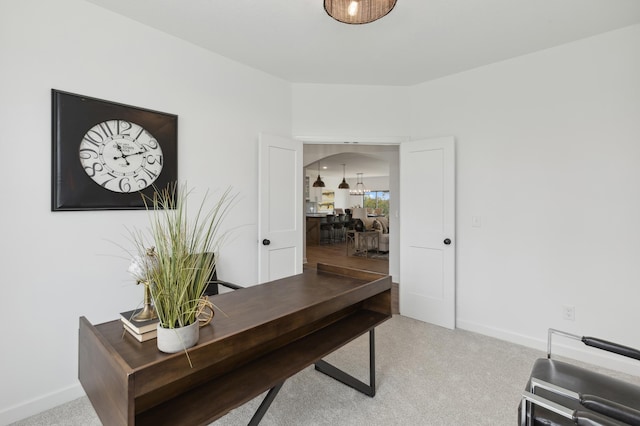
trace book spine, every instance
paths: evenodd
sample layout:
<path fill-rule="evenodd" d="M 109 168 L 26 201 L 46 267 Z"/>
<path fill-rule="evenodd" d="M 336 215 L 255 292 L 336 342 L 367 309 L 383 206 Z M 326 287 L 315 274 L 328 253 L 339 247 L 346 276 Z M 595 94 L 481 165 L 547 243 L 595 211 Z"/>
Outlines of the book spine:
<path fill-rule="evenodd" d="M 152 330 L 148 332 L 144 333 L 139 333 L 129 327 L 128 327 L 126 323 L 123 323 L 123 326 L 126 331 L 140 342 L 142 342 L 153 339 L 157 337 L 157 330 Z"/>

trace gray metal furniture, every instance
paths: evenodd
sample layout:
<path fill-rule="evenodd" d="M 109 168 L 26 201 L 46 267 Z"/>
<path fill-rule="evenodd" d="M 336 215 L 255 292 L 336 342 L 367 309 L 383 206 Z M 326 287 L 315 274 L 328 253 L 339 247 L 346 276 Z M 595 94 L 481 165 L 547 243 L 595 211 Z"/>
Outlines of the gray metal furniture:
<path fill-rule="evenodd" d="M 535 363 L 521 401 L 518 422 L 520 426 L 535 425 L 601 425 L 605 426 L 640 425 L 640 387 L 595 371 L 551 358 L 553 335 L 579 340 L 588 346 L 638 360 L 640 360 L 640 350 L 624 346 L 597 338 L 579 336 L 550 328 L 548 335 L 548 349 L 547 358 L 538 359 Z"/>

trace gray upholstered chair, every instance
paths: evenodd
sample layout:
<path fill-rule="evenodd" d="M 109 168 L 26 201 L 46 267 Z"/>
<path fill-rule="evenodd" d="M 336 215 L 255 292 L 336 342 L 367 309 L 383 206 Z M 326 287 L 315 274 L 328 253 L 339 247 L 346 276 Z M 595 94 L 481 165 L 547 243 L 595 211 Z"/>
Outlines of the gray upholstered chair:
<path fill-rule="evenodd" d="M 375 231 L 379 232 L 379 250 L 382 252 L 389 252 L 389 246 L 388 219 L 382 217 L 378 219 L 384 220 L 386 224 L 386 227 L 374 227 L 378 218 L 368 216 L 365 208 L 355 208 L 352 213 L 353 219 L 360 219 L 364 225 L 365 231 Z M 374 247 L 367 247 L 368 250 L 377 249 L 378 246 Z M 364 249 L 364 247 L 355 247 L 358 249 Z"/>
<path fill-rule="evenodd" d="M 538 359 L 535 363 L 521 400 L 518 423 L 522 426 L 531 425 L 617 425 L 640 425 L 640 386 L 570 363 L 552 359 L 552 336 L 557 335 L 582 341 L 585 345 L 634 359 L 640 360 L 640 351 L 638 350 L 596 338 L 579 336 L 550 328 L 548 336 L 548 351 L 547 358 Z"/>

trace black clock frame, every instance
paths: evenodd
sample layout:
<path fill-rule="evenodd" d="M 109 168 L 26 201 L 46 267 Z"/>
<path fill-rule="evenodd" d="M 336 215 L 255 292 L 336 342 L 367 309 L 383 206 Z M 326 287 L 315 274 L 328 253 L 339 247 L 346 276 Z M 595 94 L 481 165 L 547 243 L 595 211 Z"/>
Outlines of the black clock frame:
<path fill-rule="evenodd" d="M 146 208 L 141 194 L 151 197 L 156 188 L 165 188 L 170 184 L 177 183 L 177 126 L 178 116 L 171 114 L 113 102 L 52 89 L 52 211 L 103 210 L 129 210 Z M 113 192 L 103 187 L 88 176 L 79 160 L 79 145 L 87 131 L 97 124 L 109 120 L 120 119 L 135 123 L 147 130 L 156 138 L 162 150 L 163 158 L 163 169 L 153 185 L 142 190 L 128 193 Z"/>

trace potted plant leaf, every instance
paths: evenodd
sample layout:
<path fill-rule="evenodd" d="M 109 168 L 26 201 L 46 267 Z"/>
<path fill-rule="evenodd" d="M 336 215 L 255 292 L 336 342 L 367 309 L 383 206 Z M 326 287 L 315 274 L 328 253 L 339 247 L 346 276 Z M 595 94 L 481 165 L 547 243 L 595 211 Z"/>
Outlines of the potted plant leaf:
<path fill-rule="evenodd" d="M 198 315 L 207 304 L 213 316 L 212 306 L 203 296 L 216 262 L 215 254 L 226 234 L 221 231 L 220 227 L 235 198 L 230 189 L 225 190 L 209 211 L 205 210 L 209 196 L 207 192 L 194 215 L 189 215 L 188 202 L 193 190 L 188 190 L 185 185 L 171 184 L 163 189 L 157 189 L 151 198 L 145 198 L 145 203 L 150 223 L 148 235 L 138 230 L 132 232 L 133 240 L 140 258 L 148 258 L 142 264 L 146 266 L 144 273 L 148 282 L 154 307 L 159 320 L 157 338 L 158 350 L 169 353 L 178 352 L 195 345 L 199 336 L 199 324 Z"/>

